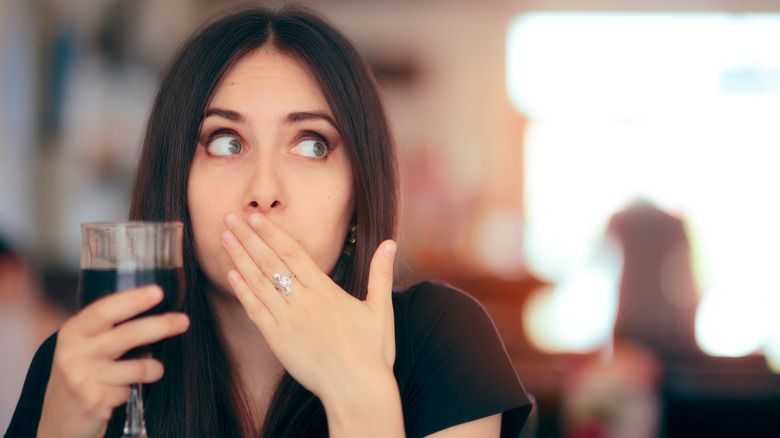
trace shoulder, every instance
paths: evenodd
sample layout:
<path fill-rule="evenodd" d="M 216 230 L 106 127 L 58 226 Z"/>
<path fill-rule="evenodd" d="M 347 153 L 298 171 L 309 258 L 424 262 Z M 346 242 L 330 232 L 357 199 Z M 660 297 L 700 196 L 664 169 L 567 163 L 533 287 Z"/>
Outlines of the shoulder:
<path fill-rule="evenodd" d="M 483 306 L 473 297 L 466 292 L 441 282 L 427 281 L 416 284 L 405 290 L 396 292 L 393 299 L 397 334 L 410 340 L 412 344 L 419 347 L 432 341 L 439 345 L 446 340 L 462 343 L 469 338 L 478 338 L 486 336 L 492 336 L 496 329 L 492 320 Z"/>
<path fill-rule="evenodd" d="M 58 332 L 55 332 L 46 339 L 39 347 L 34 356 L 28 373 L 27 380 L 30 380 L 31 377 L 41 377 L 41 375 L 45 375 L 46 379 L 46 383 L 48 383 L 48 375 L 50 374 L 53 360 L 54 352 L 56 345 Z"/>
<path fill-rule="evenodd" d="M 420 357 L 415 353 L 425 349 L 426 357 L 437 352 L 452 354 L 459 351 L 464 355 L 469 355 L 490 345 L 497 355 L 505 355 L 504 347 L 493 322 L 483 306 L 468 293 L 441 282 L 427 281 L 415 285 L 405 290 L 396 292 L 393 299 L 395 316 L 397 344 L 398 350 L 410 349 L 413 357 Z"/>
<path fill-rule="evenodd" d="M 414 285 L 403 291 L 396 291 L 393 296 L 394 310 L 414 320 L 424 322 L 445 315 L 453 317 L 464 317 L 483 316 L 487 319 L 487 313 L 481 304 L 468 293 L 441 282 L 431 281 L 425 281 Z"/>
<path fill-rule="evenodd" d="M 37 364 L 39 366 L 44 366 L 50 370 L 55 349 L 57 340 L 58 332 L 55 332 L 46 339 L 41 345 L 38 349 L 33 360 L 33 364 Z"/>
<path fill-rule="evenodd" d="M 444 283 L 428 281 L 394 293 L 394 305 L 396 329 L 396 361 L 394 369 L 401 393 L 408 436 L 424 436 L 449 427 L 529 405 L 529 401 L 507 354 L 493 322 L 481 304 L 469 294 Z"/>
<path fill-rule="evenodd" d="M 5 436 L 30 436 L 35 437 L 42 410 L 43 400 L 51 371 L 54 352 L 56 344 L 57 332 L 45 340 L 38 349 L 31 363 L 22 391 L 21 395 L 7 432 Z"/>

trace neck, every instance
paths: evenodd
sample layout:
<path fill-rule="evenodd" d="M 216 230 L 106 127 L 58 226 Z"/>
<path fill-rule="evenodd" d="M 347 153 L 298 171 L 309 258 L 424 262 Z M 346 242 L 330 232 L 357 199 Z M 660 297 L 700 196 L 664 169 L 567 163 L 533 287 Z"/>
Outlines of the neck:
<path fill-rule="evenodd" d="M 225 347 L 236 369 L 239 384 L 245 400 L 250 416 L 255 423 L 264 417 L 274 393 L 283 374 L 284 369 L 270 349 L 262 334 L 249 317 L 244 309 L 234 295 L 212 291 L 209 295 L 209 299 L 220 334 L 225 343 Z M 258 428 L 261 424 L 254 424 Z"/>

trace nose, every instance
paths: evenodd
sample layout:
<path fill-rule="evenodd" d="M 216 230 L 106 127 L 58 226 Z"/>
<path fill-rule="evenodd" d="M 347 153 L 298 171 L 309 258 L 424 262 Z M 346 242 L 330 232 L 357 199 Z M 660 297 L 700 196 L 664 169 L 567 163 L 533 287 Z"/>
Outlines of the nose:
<path fill-rule="evenodd" d="M 244 208 L 248 213 L 259 212 L 264 214 L 268 214 L 272 211 L 281 209 L 285 205 L 284 196 L 283 171 L 279 165 L 280 163 L 276 163 L 273 157 L 266 156 L 264 160 L 257 160 L 262 162 L 254 163 L 246 168 L 246 184 L 244 202 Z"/>

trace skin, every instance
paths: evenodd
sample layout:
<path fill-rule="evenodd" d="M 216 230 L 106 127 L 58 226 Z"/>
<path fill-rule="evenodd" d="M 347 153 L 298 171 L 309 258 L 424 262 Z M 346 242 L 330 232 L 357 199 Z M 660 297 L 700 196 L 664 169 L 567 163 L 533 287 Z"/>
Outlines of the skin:
<path fill-rule="evenodd" d="M 188 198 L 198 259 L 213 288 L 210 298 L 220 330 L 233 357 L 254 419 L 262 419 L 283 368 L 322 400 L 332 437 L 404 437 L 401 401 L 393 371 L 395 347 L 391 292 L 395 242 L 385 241 L 377 249 L 371 262 L 367 300 L 360 301 L 340 289 L 328 276 L 340 255 L 354 209 L 353 179 L 341 136 L 332 121 L 332 113 L 316 82 L 290 57 L 263 48 L 244 57 L 224 76 L 205 114 L 189 175 Z M 164 369 L 154 359 L 115 360 L 130 349 L 182 333 L 190 325 L 186 315 L 173 313 L 117 324 L 154 306 L 161 298 L 160 288 L 151 286 L 110 295 L 87 306 L 63 326 L 59 336 L 38 436 L 102 437 L 112 409 L 125 401 L 131 383 L 159 381 Z M 433 437 L 499 436 L 500 414 L 442 430 Z M 280 294 L 271 282 L 272 274 L 294 275 L 291 295 Z"/>
<path fill-rule="evenodd" d="M 220 289 L 226 277 L 241 307 L 230 304 L 230 299 L 213 299 L 222 325 L 231 327 L 222 331 L 238 360 L 245 386 L 255 391 L 246 398 L 255 401 L 256 418 L 261 418 L 276 380 L 267 370 L 278 370 L 267 357 L 274 357 L 293 377 L 322 400 L 328 418 L 330 436 L 404 436 L 401 402 L 393 371 L 395 347 L 391 292 L 395 243 L 387 240 L 377 249 L 371 265 L 367 301 L 361 302 L 340 289 L 325 273 L 331 271 L 340 255 L 354 207 L 351 170 L 338 130 L 328 119 L 333 120 L 328 104 L 316 83 L 294 59 L 262 48 L 237 63 L 217 89 L 209 109 L 215 115 L 206 118 L 201 129 L 201 141 L 190 171 L 189 198 L 200 261 L 211 281 Z M 499 436 L 500 414 L 441 431 L 435 436 Z M 270 280 L 274 273 L 294 274 L 292 295 L 280 295 Z M 311 136 L 312 131 L 327 141 L 329 153 L 312 160 Z M 240 136 L 245 144 L 226 146 L 234 137 L 210 144 L 211 134 L 225 129 Z M 325 117 L 291 123 L 289 114 L 314 113 Z M 237 152 L 226 158 L 209 154 L 211 150 Z M 220 254 L 215 242 L 218 233 L 224 253 Z M 252 324 L 237 324 L 248 317 Z M 318 219 L 313 228 L 311 218 Z"/>
<path fill-rule="evenodd" d="M 391 418 L 382 421 L 396 437 L 403 433 L 400 399 L 392 371 L 395 354 L 391 295 L 394 242 L 385 242 L 379 249 L 370 276 L 369 299 L 364 303 L 343 292 L 325 273 L 332 270 L 341 253 L 354 210 L 353 178 L 346 150 L 327 101 L 314 80 L 293 58 L 261 48 L 238 62 L 224 77 L 206 111 L 190 172 L 188 195 L 199 262 L 215 289 L 212 300 L 223 335 L 238 363 L 242 380 L 256 418 L 262 418 L 282 367 L 323 400 L 333 435 L 354 435 L 356 409 L 363 410 L 359 399 L 373 398 L 376 405 L 393 406 Z M 295 274 L 292 296 L 281 295 L 270 281 L 274 273 Z M 377 414 L 359 415 L 368 421 Z"/>
<path fill-rule="evenodd" d="M 163 374 L 163 366 L 152 358 L 117 361 L 124 353 L 135 347 L 147 345 L 184 332 L 189 327 L 189 319 L 185 314 L 171 313 L 134 320 L 120 325 L 116 325 L 153 307 L 162 300 L 163 294 L 159 286 L 153 285 L 117 293 L 93 302 L 65 323 L 59 331 L 51 372 L 44 399 L 41 421 L 38 430 L 38 437 L 103 437 L 113 408 L 124 403 L 130 392 L 129 385 L 133 383 L 149 383 L 159 380 Z"/>
<path fill-rule="evenodd" d="M 290 58 L 261 49 L 241 61 L 227 73 L 218 87 L 203 120 L 188 182 L 188 198 L 199 263 L 218 293 L 232 292 L 226 275 L 235 265 L 221 243 L 220 235 L 226 230 L 225 215 L 231 213 L 246 220 L 254 213 L 259 213 L 278 225 L 297 242 L 324 273 L 332 270 L 341 252 L 354 209 L 354 192 L 350 164 L 327 102 L 314 81 Z M 291 121 L 286 118 L 302 114 L 310 114 L 311 119 Z"/>

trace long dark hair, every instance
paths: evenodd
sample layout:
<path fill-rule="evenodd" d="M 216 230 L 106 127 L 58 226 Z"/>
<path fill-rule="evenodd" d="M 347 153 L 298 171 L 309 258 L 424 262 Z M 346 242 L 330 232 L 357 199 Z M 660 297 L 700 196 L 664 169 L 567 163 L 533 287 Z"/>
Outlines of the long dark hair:
<path fill-rule="evenodd" d="M 382 240 L 395 237 L 397 217 L 397 169 L 395 151 L 375 81 L 365 61 L 350 41 L 337 30 L 312 13 L 300 8 L 286 8 L 276 11 L 258 8 L 243 9 L 230 13 L 203 27 L 183 46 L 161 82 L 149 119 L 133 190 L 130 217 L 135 220 L 182 220 L 185 225 L 184 251 L 187 294 L 184 311 L 191 316 L 191 328 L 183 335 L 161 343 L 155 353 L 166 367 L 163 379 L 146 387 L 146 421 L 152 435 L 166 437 L 215 436 L 244 436 L 253 423 L 242 400 L 243 395 L 229 352 L 225 349 L 207 299 L 208 283 L 197 262 L 187 201 L 187 180 L 200 124 L 207 106 L 220 80 L 231 66 L 255 49 L 269 47 L 294 57 L 306 67 L 316 80 L 329 103 L 352 165 L 356 203 L 354 217 L 357 228 L 356 244 L 352 256 L 342 255 L 331 274 L 335 282 L 355 297 L 365 300 L 371 256 Z M 321 401 L 285 373 L 274 395 L 263 425 L 262 437 L 327 436 L 327 423 Z M 110 425 L 110 433 L 121 430 L 122 410 L 118 407 Z"/>

